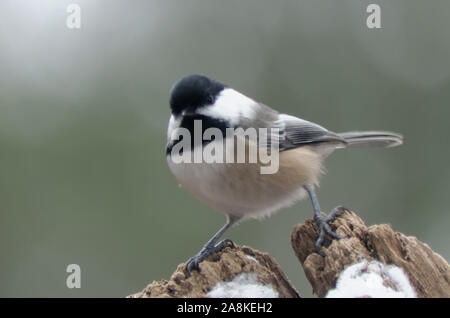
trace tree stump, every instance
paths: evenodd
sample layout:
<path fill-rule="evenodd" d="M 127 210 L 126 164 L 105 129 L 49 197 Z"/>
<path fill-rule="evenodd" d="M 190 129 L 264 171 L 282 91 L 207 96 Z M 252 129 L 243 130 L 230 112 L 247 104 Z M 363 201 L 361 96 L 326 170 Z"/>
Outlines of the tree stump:
<path fill-rule="evenodd" d="M 367 227 L 361 219 L 353 212 L 345 212 L 331 223 L 332 229 L 345 238 L 326 242 L 329 246 L 323 249 L 324 256 L 316 253 L 314 244 L 318 236 L 318 229 L 314 220 L 310 219 L 294 227 L 291 236 L 292 246 L 315 293 L 320 297 L 325 297 L 328 291 L 336 286 L 336 282 L 340 274 L 351 265 L 363 261 L 378 261 L 381 268 L 385 264 L 395 265 L 403 270 L 410 282 L 418 297 L 450 297 L 450 268 L 446 260 L 432 250 L 427 244 L 420 242 L 417 238 L 394 232 L 389 225 L 384 224 Z M 200 271 L 186 272 L 186 263 L 180 264 L 169 280 L 154 281 L 140 292 L 129 296 L 133 298 L 148 297 L 225 297 L 223 296 L 211 296 L 209 292 L 224 283 L 236 280 L 241 274 L 252 275 L 258 283 L 257 288 L 268 286 L 280 297 L 293 298 L 300 297 L 274 258 L 268 254 L 260 252 L 249 247 L 229 245 L 223 250 L 211 256 L 199 264 Z M 387 279 L 382 281 L 382 285 L 396 291 L 396 286 Z M 248 289 L 253 289 L 255 285 L 248 287 L 240 285 L 243 293 Z M 246 297 L 239 293 L 236 297 Z M 363 285 L 364 291 L 367 285 Z"/>
<path fill-rule="evenodd" d="M 192 271 L 189 275 L 186 271 L 186 263 L 180 264 L 169 280 L 163 280 L 149 284 L 143 291 L 129 296 L 133 298 L 158 297 L 170 298 L 177 297 L 205 297 L 217 284 L 231 281 L 239 275 L 247 273 L 256 275 L 256 279 L 261 285 L 270 286 L 276 291 L 279 297 L 284 298 L 298 298 L 299 295 L 288 279 L 275 259 L 267 253 L 263 253 L 246 246 L 228 246 L 223 250 L 211 256 L 199 264 L 199 271 Z"/>
<path fill-rule="evenodd" d="M 296 225 L 292 231 L 291 240 L 292 246 L 315 293 L 320 297 L 324 297 L 330 289 L 334 288 L 338 276 L 347 266 L 365 260 L 377 260 L 382 263 L 395 265 L 403 269 L 415 290 L 418 297 L 450 297 L 450 268 L 446 260 L 432 250 L 427 244 L 420 242 L 417 238 L 393 231 L 389 225 L 385 224 L 367 227 L 361 219 L 353 212 L 345 212 L 332 223 L 332 229 L 345 238 L 338 240 L 333 240 L 328 248 L 324 249 L 325 256 L 321 256 L 315 252 L 314 242 L 318 235 L 318 229 L 314 221 L 310 219 L 303 224 Z"/>

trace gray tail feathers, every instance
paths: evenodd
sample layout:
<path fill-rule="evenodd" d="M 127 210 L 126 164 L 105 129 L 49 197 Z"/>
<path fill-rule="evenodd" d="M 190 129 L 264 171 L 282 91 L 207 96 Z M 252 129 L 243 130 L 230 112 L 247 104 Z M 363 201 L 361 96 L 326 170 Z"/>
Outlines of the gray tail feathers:
<path fill-rule="evenodd" d="M 363 132 L 355 131 L 350 132 L 346 132 L 337 134 L 347 142 L 347 147 L 368 147 L 379 148 L 394 147 L 403 144 L 403 136 L 399 134 L 393 132 L 383 131 L 361 131 Z"/>

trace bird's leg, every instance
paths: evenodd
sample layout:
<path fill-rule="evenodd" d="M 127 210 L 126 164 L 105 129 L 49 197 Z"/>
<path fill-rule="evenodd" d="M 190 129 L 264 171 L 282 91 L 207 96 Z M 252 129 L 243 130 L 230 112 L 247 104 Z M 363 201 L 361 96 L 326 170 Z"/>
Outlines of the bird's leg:
<path fill-rule="evenodd" d="M 308 194 L 311 200 L 314 211 L 314 218 L 319 228 L 319 236 L 315 243 L 316 251 L 322 255 L 321 248 L 324 244 L 324 240 L 326 234 L 333 238 L 337 239 L 341 239 L 342 237 L 333 231 L 331 229 L 328 223 L 334 220 L 338 215 L 344 211 L 349 211 L 345 207 L 339 206 L 335 207 L 325 218 L 322 216 L 319 204 L 314 189 L 313 185 L 305 185 L 304 187 Z"/>
<path fill-rule="evenodd" d="M 221 250 L 226 247 L 229 242 L 234 243 L 228 239 L 216 243 L 223 234 L 234 224 L 240 219 L 240 217 L 228 216 L 227 219 L 227 223 L 215 234 L 213 236 L 194 257 L 190 258 L 187 263 L 186 268 L 188 272 L 190 272 L 195 269 L 199 270 L 198 269 L 199 263 L 206 259 L 210 255 L 216 252 Z"/>

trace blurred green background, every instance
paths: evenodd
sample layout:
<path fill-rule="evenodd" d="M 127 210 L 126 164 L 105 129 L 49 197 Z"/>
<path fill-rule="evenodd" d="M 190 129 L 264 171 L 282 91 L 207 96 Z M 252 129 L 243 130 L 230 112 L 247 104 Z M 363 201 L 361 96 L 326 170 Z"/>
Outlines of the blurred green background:
<path fill-rule="evenodd" d="M 171 86 L 179 77 L 192 73 L 202 73 L 226 83 L 246 94 L 277 109 L 318 123 L 334 131 L 381 129 L 398 131 L 405 135 L 405 146 L 392 149 L 355 149 L 335 152 L 326 162 L 328 173 L 323 179 L 318 194 L 323 210 L 342 204 L 356 211 L 368 224 L 389 223 L 395 230 L 416 236 L 446 258 L 450 258 L 449 170 L 450 102 L 450 1 L 424 1 L 244 0 L 215 1 L 197 0 L 160 1 L 90 0 L 0 0 L 0 297 L 61 297 L 121 297 L 140 290 L 153 280 L 168 278 L 178 265 L 196 253 L 202 245 L 225 221 L 223 216 L 198 202 L 178 187 L 165 162 L 165 136 L 169 113 L 168 99 Z M 311 289 L 290 246 L 290 233 L 293 226 L 313 214 L 310 202 L 306 200 L 263 221 L 248 221 L 229 231 L 227 238 L 273 254 L 303 296 L 312 296 Z M 366 26 L 366 6 L 373 2 L 380 4 L 382 29 L 370 31 Z M 81 4 L 81 30 L 66 28 L 67 5 L 72 2 Z M 82 272 L 80 289 L 67 289 L 66 284 L 66 265 L 79 263 Z"/>

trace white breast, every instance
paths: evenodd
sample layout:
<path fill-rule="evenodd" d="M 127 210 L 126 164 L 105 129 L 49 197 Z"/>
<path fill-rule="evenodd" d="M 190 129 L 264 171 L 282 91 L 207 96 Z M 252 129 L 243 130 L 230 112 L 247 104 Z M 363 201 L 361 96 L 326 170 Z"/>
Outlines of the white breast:
<path fill-rule="evenodd" d="M 270 214 L 284 207 L 291 205 L 296 201 L 304 197 L 305 193 L 302 187 L 307 183 L 317 183 L 321 168 L 321 157 L 309 147 L 302 147 L 280 153 L 280 166 L 277 174 L 261 174 L 260 164 L 216 163 L 211 164 L 203 163 L 185 163 L 175 164 L 168 155 L 167 159 L 169 167 L 181 186 L 198 199 L 207 205 L 225 214 L 243 217 L 259 218 Z"/>

